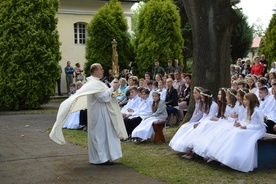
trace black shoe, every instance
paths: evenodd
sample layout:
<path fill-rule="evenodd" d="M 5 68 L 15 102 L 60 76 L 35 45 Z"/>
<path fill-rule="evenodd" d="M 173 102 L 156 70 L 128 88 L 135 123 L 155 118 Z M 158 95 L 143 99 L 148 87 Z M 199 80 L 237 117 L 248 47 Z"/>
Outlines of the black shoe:
<path fill-rule="evenodd" d="M 80 125 L 75 129 L 80 130 L 82 130 L 85 126 L 84 125 Z"/>
<path fill-rule="evenodd" d="M 83 131 L 86 132 L 87 132 L 87 128 L 88 127 L 84 126 Z"/>
<path fill-rule="evenodd" d="M 97 164 L 93 164 L 93 165 L 104 166 L 110 166 L 114 165 L 114 162 L 107 161 L 107 162 Z"/>
<path fill-rule="evenodd" d="M 130 142 L 132 140 L 129 138 L 125 139 L 121 139 L 122 142 Z"/>

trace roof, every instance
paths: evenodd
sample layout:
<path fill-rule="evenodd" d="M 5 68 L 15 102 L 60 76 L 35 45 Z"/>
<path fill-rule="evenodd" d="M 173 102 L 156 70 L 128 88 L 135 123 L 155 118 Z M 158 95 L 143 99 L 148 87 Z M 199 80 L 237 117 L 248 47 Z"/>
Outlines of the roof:
<path fill-rule="evenodd" d="M 252 43 L 252 48 L 259 48 L 261 40 L 261 37 L 254 37 Z"/>

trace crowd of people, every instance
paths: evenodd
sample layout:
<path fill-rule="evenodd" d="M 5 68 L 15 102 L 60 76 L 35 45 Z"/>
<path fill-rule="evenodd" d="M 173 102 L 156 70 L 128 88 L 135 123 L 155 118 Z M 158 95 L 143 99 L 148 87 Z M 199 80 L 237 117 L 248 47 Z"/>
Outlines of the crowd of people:
<path fill-rule="evenodd" d="M 178 66 L 178 60 L 169 60 L 166 67 L 161 67 L 158 60 L 154 60 L 154 66 L 151 72 L 145 72 L 144 77 L 139 78 L 130 73 L 125 69 L 119 77 L 119 84 L 116 95 L 117 102 L 120 107 L 121 113 L 127 133 L 127 138 L 121 139 L 123 141 L 143 142 L 151 138 L 154 132 L 152 124 L 168 120 L 168 116 L 175 114 L 181 122 L 184 117 L 184 112 L 188 107 L 191 94 L 195 100 L 195 107 L 193 115 L 189 122 L 182 125 L 170 141 L 169 146 L 174 150 L 183 153 L 183 158 L 193 158 L 198 155 L 210 162 L 215 160 L 234 169 L 244 172 L 248 172 L 257 167 L 257 150 L 256 146 L 257 140 L 263 137 L 266 132 L 276 134 L 276 62 L 273 62 L 270 70 L 268 72 L 268 64 L 263 54 L 260 59 L 258 56 L 254 58 L 254 62 L 238 60 L 235 64 L 230 65 L 231 79 L 230 83 L 232 87 L 228 88 L 221 87 L 218 92 L 217 102 L 215 102 L 211 91 L 202 87 L 195 87 L 191 90 L 191 85 L 192 75 L 188 73 L 183 73 L 181 67 Z M 76 129 L 80 129 L 87 128 L 87 123 L 80 123 L 80 112 L 71 113 L 63 128 Z M 82 86 L 82 82 L 79 81 L 76 88 L 73 83 L 69 86 L 72 95 Z M 111 70 L 108 75 L 101 81 L 110 84 L 114 78 Z"/>
<path fill-rule="evenodd" d="M 156 121 L 166 120 L 168 115 L 175 114 L 178 118 L 177 124 L 178 123 L 183 120 L 184 116 L 183 111 L 187 109 L 189 103 L 190 95 L 191 75 L 182 73 L 182 68 L 178 66 L 178 60 L 175 60 L 173 66 L 171 60 L 168 61 L 168 67 L 164 68 L 159 65 L 159 61 L 155 59 L 152 72 L 145 72 L 144 77 L 139 79 L 127 70 L 124 70 L 119 77 L 119 84 L 118 93 L 122 95 L 117 95 L 117 100 L 121 110 L 129 137 L 127 141 L 144 141 L 145 139 L 131 135 L 133 130 L 141 123 L 144 118 L 155 117 Z M 86 114 L 79 112 L 73 112 L 67 119 L 63 127 L 69 129 L 82 129 L 87 130 L 87 124 L 82 114 Z M 155 111 L 159 112 L 160 109 L 153 110 L 152 104 L 153 102 L 153 92 L 158 92 L 160 95 L 156 102 L 156 107 L 161 104 L 165 104 L 166 108 L 166 114 L 163 114 L 164 117 L 157 116 Z M 75 94 L 83 84 L 82 80 L 75 83 L 71 83 L 69 86 L 69 97 Z M 114 78 L 112 74 L 112 70 L 109 70 L 107 75 L 100 80 L 108 85 L 111 83 Z M 153 76 L 151 73 L 157 73 Z M 134 103 L 134 100 L 140 99 Z M 151 128 L 149 131 L 154 132 Z M 70 62 L 66 64 L 70 65 Z M 68 69 L 68 65 L 65 69 Z"/>
<path fill-rule="evenodd" d="M 231 88 L 220 88 L 218 92 L 217 102 L 214 101 L 212 91 L 199 87 L 194 87 L 193 92 L 193 96 L 195 99 L 195 109 L 192 117 L 190 121 L 181 126 L 171 140 L 169 146 L 174 150 L 183 153 L 182 157 L 190 159 L 199 155 L 210 162 L 215 160 L 238 171 L 247 172 L 254 170 L 257 166 L 257 140 L 263 137 L 266 132 L 276 134 L 276 81 L 275 62 L 273 62 L 270 72 L 267 69 L 267 62 L 263 54 L 260 61 L 258 56 L 254 58 L 254 65 L 247 61 L 243 62 L 239 59 L 236 64 L 231 66 Z"/>

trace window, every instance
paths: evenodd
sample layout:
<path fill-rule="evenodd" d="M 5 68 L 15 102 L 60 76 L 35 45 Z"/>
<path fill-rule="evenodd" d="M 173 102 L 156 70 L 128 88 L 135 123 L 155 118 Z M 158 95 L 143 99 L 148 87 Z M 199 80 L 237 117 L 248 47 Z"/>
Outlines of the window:
<path fill-rule="evenodd" d="M 74 26 L 74 40 L 75 44 L 86 44 L 86 24 L 80 23 L 75 23 Z"/>

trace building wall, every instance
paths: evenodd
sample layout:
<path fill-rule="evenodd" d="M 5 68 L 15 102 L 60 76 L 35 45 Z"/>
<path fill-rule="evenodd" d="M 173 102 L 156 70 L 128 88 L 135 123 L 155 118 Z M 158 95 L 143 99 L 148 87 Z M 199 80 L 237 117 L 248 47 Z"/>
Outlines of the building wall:
<path fill-rule="evenodd" d="M 57 27 L 60 37 L 61 46 L 60 47 L 62 58 L 60 62 L 63 72 L 61 76 L 61 93 L 67 93 L 66 86 L 65 74 L 64 69 L 68 60 L 71 61 L 71 66 L 75 68 L 75 64 L 79 62 L 83 68 L 86 61 L 85 56 L 85 44 L 75 44 L 74 39 L 74 23 L 82 23 L 89 24 L 97 10 L 103 6 L 106 2 L 105 1 L 87 0 L 60 0 L 60 7 L 56 16 L 58 19 L 58 23 Z M 129 28 L 129 33 L 131 30 L 131 18 L 132 14 L 131 9 L 134 3 L 128 2 L 121 2 L 127 21 Z"/>

